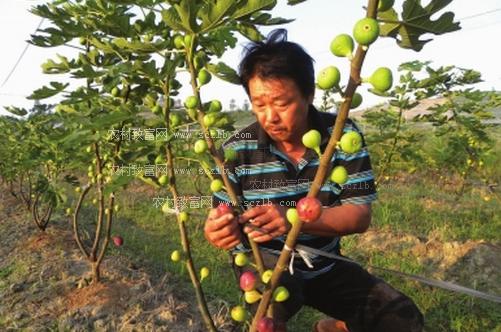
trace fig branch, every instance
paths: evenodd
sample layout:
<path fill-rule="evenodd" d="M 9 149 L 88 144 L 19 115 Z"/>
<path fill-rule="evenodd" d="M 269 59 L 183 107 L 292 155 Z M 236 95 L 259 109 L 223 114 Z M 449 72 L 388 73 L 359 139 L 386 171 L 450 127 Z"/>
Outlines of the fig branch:
<path fill-rule="evenodd" d="M 210 133 L 209 128 L 206 127 L 203 121 L 205 113 L 202 108 L 202 102 L 201 102 L 199 89 L 197 83 L 196 69 L 193 62 L 193 47 L 195 40 L 193 37 L 191 45 L 187 45 L 186 60 L 190 74 L 190 79 L 193 92 L 198 101 L 198 114 L 197 118 L 203 132 L 208 148 L 208 150 L 216 165 L 220 172 L 224 184 L 233 206 L 237 213 L 241 213 L 237 195 L 233 189 L 224 165 L 224 158 L 218 153 L 215 145 Z M 251 247 L 258 272 L 261 274 L 265 271 L 263 260 L 257 244 L 248 236 L 248 240 Z"/>
<path fill-rule="evenodd" d="M 337 114 L 333 132 L 329 140 L 327 147 L 321 157 L 318 169 L 311 187 L 306 197 L 316 197 L 325 181 L 331 159 L 335 152 L 345 124 L 349 112 L 352 99 L 357 87 L 361 84 L 361 80 L 360 75 L 362 67 L 368 48 L 363 46 L 358 45 L 356 52 L 351 62 L 350 75 L 349 81 L 343 95 L 344 99 Z M 291 249 L 293 251 L 304 221 L 299 221 L 293 224 L 287 236 L 284 248 L 281 252 L 270 281 L 269 286 L 264 292 L 255 315 L 253 319 L 250 331 L 256 332 L 258 322 L 265 316 L 272 297 L 273 292 L 279 285 L 279 281 L 283 271 L 287 269 L 291 254 Z M 377 7 L 380 0 L 369 0 L 366 13 L 366 17 L 371 18 L 375 18 L 377 14 Z"/>
<path fill-rule="evenodd" d="M 177 189 L 174 168 L 174 159 L 171 141 L 168 141 L 166 147 L 166 159 L 169 181 L 169 189 L 174 200 L 175 208 L 177 212 L 176 217 L 178 223 L 182 245 L 185 256 L 185 261 L 190 278 L 194 288 L 200 312 L 205 323 L 209 331 L 216 332 L 217 330 L 210 314 L 204 294 L 196 271 L 191 253 L 190 244 L 185 224 L 185 220 L 181 217 L 181 213 L 179 211 L 178 203 L 179 194 Z M 167 130 L 170 130 L 170 103 L 166 102 L 163 106 L 164 119 Z M 169 77 L 167 77 L 162 86 L 163 93 L 165 97 L 165 100 L 169 100 L 170 92 L 169 81 Z"/>

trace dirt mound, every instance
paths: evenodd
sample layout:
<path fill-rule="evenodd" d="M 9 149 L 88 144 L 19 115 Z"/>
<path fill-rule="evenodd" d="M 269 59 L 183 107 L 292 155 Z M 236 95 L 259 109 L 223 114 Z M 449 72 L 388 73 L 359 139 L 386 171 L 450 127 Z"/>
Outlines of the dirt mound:
<path fill-rule="evenodd" d="M 21 329 L 28 331 L 54 330 L 87 331 L 206 331 L 200 317 L 191 290 L 180 287 L 179 283 L 169 274 L 157 277 L 138 262 L 133 262 L 119 255 L 107 256 L 102 265 L 102 283 L 89 285 L 90 277 L 90 267 L 86 261 L 82 259 L 74 241 L 67 220 L 53 220 L 45 233 L 41 233 L 29 221 L 29 217 L 15 199 L 4 196 L 0 198 L 0 233 L 2 234 L 0 250 L 0 330 L 5 331 Z M 221 301 L 208 304 L 220 331 L 230 331 L 234 328 L 230 321 L 227 305 Z"/>
<path fill-rule="evenodd" d="M 415 236 L 394 234 L 388 231 L 377 231 L 373 230 L 357 236 L 357 247 L 360 257 L 366 257 L 375 252 L 399 253 L 413 257 L 424 269 L 426 277 L 455 282 L 466 286 L 496 294 L 501 294 L 501 247 L 482 241 L 474 241 L 470 240 L 461 243 L 457 241 L 443 242 L 434 237 L 426 238 L 419 238 Z"/>

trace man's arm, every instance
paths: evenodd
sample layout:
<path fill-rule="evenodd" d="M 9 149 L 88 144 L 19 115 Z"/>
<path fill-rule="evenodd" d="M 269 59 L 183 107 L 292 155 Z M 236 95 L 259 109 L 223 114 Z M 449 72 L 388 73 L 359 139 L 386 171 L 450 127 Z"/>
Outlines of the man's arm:
<path fill-rule="evenodd" d="M 330 237 L 346 235 L 356 233 L 362 233 L 367 230 L 371 222 L 371 203 L 367 204 L 362 204 L 358 205 L 354 204 L 349 204 L 328 208 L 324 208 L 321 216 L 317 221 L 310 223 L 304 223 L 301 230 L 304 233 L 320 236 Z"/>

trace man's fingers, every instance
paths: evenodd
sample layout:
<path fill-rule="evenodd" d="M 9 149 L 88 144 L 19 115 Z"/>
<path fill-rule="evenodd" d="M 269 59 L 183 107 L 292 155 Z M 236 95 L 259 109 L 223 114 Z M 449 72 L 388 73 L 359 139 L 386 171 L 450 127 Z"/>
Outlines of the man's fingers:
<path fill-rule="evenodd" d="M 249 221 L 249 220 L 254 218 L 267 212 L 267 210 L 271 207 L 268 205 L 258 205 L 246 211 L 242 214 L 240 218 L 240 222 L 244 223 Z"/>
<path fill-rule="evenodd" d="M 214 232 L 223 228 L 232 223 L 234 217 L 232 214 L 228 213 L 219 217 L 211 219 L 208 220 L 205 225 L 205 230 L 209 232 Z"/>
<path fill-rule="evenodd" d="M 219 247 L 227 250 L 232 248 L 239 244 L 241 241 L 242 240 L 238 237 L 230 236 L 232 237 L 228 237 L 218 243 L 218 245 Z"/>

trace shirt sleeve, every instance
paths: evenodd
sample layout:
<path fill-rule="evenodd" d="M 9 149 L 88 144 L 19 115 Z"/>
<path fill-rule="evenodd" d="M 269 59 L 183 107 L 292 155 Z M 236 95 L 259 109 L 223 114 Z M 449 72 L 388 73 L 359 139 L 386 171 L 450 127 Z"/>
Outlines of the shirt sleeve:
<path fill-rule="evenodd" d="M 350 154 L 345 153 L 339 149 L 336 150 L 336 154 L 333 167 L 340 165 L 345 167 L 348 173 L 348 181 L 341 186 L 341 191 L 339 199 L 339 204 L 368 204 L 377 199 L 377 195 L 374 176 L 372 168 L 369 154 L 363 133 L 353 121 L 350 120 L 346 122 L 343 132 L 356 131 L 362 136 L 362 149 L 356 153 Z"/>

